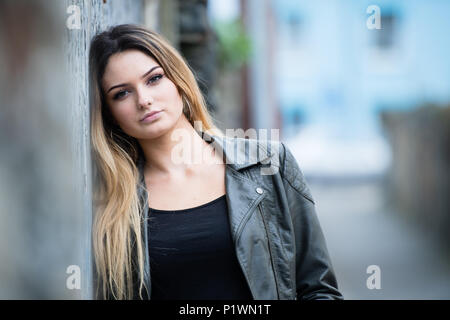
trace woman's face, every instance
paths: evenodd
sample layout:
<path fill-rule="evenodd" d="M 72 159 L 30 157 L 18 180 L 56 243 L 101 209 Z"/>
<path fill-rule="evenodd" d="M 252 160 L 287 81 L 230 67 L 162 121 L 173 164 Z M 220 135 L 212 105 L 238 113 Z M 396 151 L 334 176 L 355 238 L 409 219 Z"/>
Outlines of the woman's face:
<path fill-rule="evenodd" d="M 161 66 L 152 58 L 138 50 L 128 50 L 113 55 L 109 58 L 102 81 L 102 85 L 108 106 L 117 123 L 125 133 L 137 139 L 150 139 L 161 135 L 173 128 L 180 119 L 184 117 L 182 100 L 174 83 L 167 78 Z M 153 117 L 142 120 L 147 114 L 154 111 L 161 111 Z"/>

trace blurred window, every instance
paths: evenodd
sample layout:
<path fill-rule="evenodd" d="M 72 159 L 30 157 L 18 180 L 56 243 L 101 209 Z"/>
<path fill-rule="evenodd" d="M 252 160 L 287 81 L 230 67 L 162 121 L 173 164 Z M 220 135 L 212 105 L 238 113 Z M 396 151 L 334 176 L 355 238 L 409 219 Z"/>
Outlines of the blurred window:
<path fill-rule="evenodd" d="M 397 18 L 394 13 L 391 12 L 383 13 L 383 10 L 381 10 L 381 29 L 375 31 L 377 32 L 373 32 L 374 38 L 374 43 L 377 48 L 382 50 L 391 49 L 395 44 L 394 40 Z"/>

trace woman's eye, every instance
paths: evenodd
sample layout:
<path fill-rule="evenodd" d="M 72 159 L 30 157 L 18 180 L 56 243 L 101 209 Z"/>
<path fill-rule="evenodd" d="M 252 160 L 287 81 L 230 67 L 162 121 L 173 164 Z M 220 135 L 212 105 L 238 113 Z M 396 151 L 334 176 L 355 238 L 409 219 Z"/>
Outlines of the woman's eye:
<path fill-rule="evenodd" d="M 122 98 L 124 95 L 122 95 L 128 91 L 124 90 L 121 90 L 123 91 L 120 91 L 114 95 L 113 99 L 115 100 L 118 99 Z"/>
<path fill-rule="evenodd" d="M 147 82 L 147 84 L 152 84 L 157 82 L 164 76 L 161 74 L 159 74 L 149 78 Z M 129 90 L 124 90 L 120 91 L 113 96 L 114 101 L 115 100 L 123 98 L 128 91 Z"/>
<path fill-rule="evenodd" d="M 160 80 L 163 76 L 162 74 L 157 74 L 159 75 L 156 75 L 152 77 L 150 77 L 147 83 L 152 84 L 150 83 L 154 83 Z"/>

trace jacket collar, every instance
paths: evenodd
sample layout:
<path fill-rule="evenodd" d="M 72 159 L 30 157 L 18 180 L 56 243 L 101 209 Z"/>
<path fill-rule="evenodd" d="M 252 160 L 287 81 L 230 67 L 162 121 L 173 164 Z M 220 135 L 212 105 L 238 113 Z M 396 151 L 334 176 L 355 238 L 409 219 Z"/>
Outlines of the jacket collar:
<path fill-rule="evenodd" d="M 216 151 L 222 152 L 226 165 L 237 171 L 260 163 L 265 164 L 270 162 L 269 160 L 274 154 L 273 150 L 269 150 L 264 144 L 254 139 L 248 139 L 233 137 L 213 135 L 203 131 L 197 131 L 198 134 L 207 142 L 213 145 Z"/>
<path fill-rule="evenodd" d="M 251 167 L 260 163 L 263 164 L 270 163 L 270 159 L 274 156 L 275 150 L 268 150 L 265 144 L 255 139 L 247 139 L 235 137 L 213 135 L 202 131 L 196 131 L 206 142 L 212 143 L 216 151 L 222 152 L 226 167 L 225 174 L 225 183 L 226 195 L 231 233 L 235 245 L 238 245 L 239 238 L 242 230 L 248 220 L 250 215 L 260 202 L 265 198 L 267 191 L 262 188 L 256 179 L 252 178 L 251 173 L 246 173 L 244 169 Z M 242 250 L 238 250 L 242 255 Z"/>

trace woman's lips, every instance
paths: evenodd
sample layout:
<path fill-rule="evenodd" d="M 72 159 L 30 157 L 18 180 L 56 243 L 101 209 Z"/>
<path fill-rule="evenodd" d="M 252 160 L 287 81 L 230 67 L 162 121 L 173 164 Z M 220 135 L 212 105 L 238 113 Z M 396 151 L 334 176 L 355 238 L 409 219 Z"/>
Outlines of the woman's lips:
<path fill-rule="evenodd" d="M 146 123 L 152 122 L 153 121 L 160 117 L 162 111 L 156 111 L 151 113 L 143 119 L 142 118 L 141 122 Z"/>

